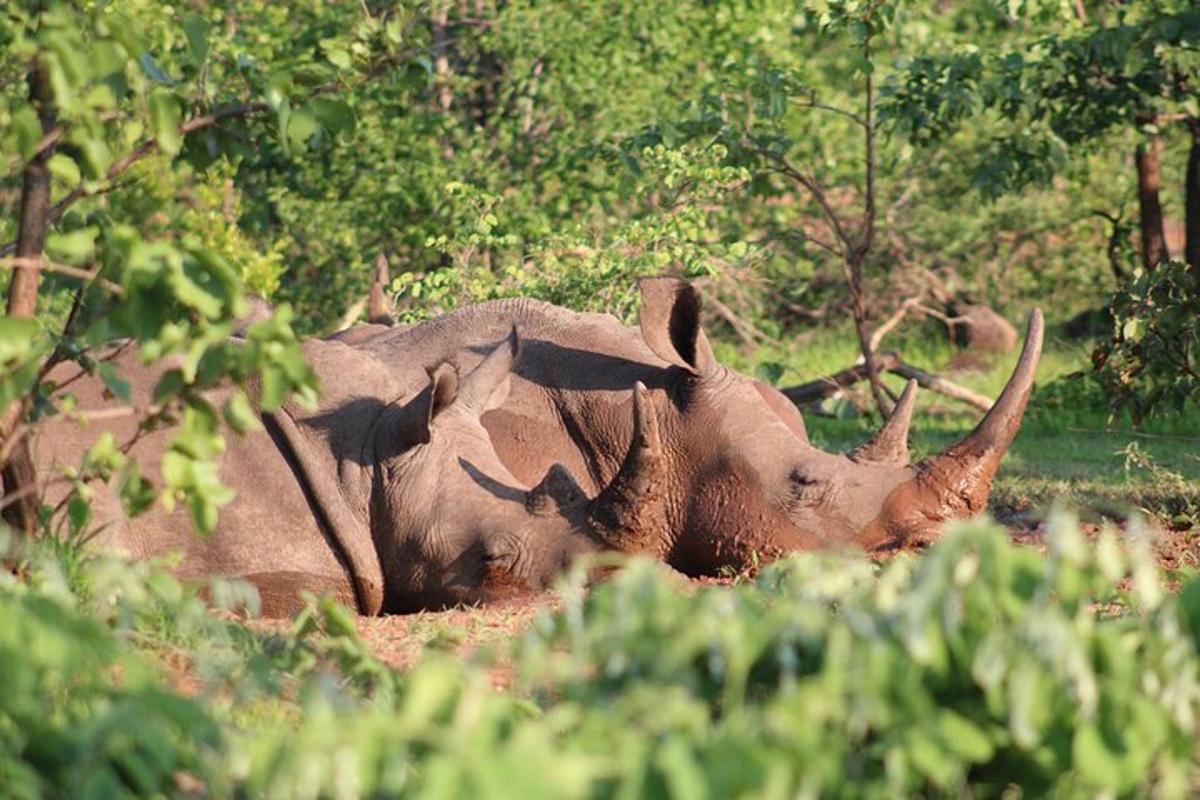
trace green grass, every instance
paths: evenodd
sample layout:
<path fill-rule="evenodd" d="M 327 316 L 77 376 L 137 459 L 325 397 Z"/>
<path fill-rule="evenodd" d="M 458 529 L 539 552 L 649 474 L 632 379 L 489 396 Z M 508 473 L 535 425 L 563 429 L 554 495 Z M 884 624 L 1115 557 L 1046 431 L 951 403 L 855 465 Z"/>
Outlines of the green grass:
<path fill-rule="evenodd" d="M 1036 388 L 1020 434 L 998 474 L 991 501 L 997 513 L 1043 512 L 1060 499 L 1081 510 L 1122 517 L 1133 509 L 1143 509 L 1176 526 L 1186 527 L 1200 519 L 1200 406 L 1193 404 L 1186 412 L 1152 418 L 1136 429 L 1127 415 L 1111 416 L 1102 396 L 1084 380 L 1069 380 L 1066 376 L 1088 370 L 1092 343 L 1059 338 L 1051 327 L 1039 366 Z M 788 344 L 747 351 L 719 345 L 718 354 L 726 363 L 782 387 L 809 381 L 852 365 L 858 356 L 855 338 L 848 329 L 807 334 Z M 1002 390 L 1018 354 L 995 357 L 985 369 L 957 372 L 950 370 L 957 353 L 935 327 L 922 325 L 885 342 L 881 349 L 898 351 L 907 362 L 993 398 Z M 929 455 L 968 432 L 982 416 L 977 410 L 924 389 L 920 391 L 912 431 L 914 458 Z M 870 408 L 864 383 L 852 389 L 860 414 L 848 404 L 840 405 L 841 419 L 809 412 L 804 415 L 814 444 L 831 451 L 846 451 L 870 435 L 880 422 Z M 897 394 L 905 381 L 889 374 L 884 381 Z"/>

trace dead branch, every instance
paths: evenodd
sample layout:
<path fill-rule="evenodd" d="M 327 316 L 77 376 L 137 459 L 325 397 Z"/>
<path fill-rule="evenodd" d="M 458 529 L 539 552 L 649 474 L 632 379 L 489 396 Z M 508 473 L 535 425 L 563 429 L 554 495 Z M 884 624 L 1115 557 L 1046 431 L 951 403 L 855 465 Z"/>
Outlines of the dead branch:
<path fill-rule="evenodd" d="M 920 297 L 912 297 L 905 300 L 893 315 L 875 330 L 870 339 L 870 346 L 873 351 L 877 350 L 883 338 L 897 326 L 905 317 L 912 308 L 918 305 L 920 301 Z"/>
<path fill-rule="evenodd" d="M 843 389 L 867 379 L 867 366 L 860 363 L 801 385 L 782 389 L 782 393 L 798 406 L 811 405 L 833 396 Z M 894 351 L 876 354 L 876 362 L 881 370 L 891 370 L 900 365 L 900 358 Z"/>
<path fill-rule="evenodd" d="M 898 366 L 890 370 L 894 374 L 917 381 L 919 386 L 967 404 L 985 412 L 989 411 L 994 403 L 991 399 L 939 376 L 924 372 L 902 361 Z"/>
<path fill-rule="evenodd" d="M 60 274 L 89 282 L 94 280 L 110 292 L 118 296 L 124 294 L 124 289 L 119 285 L 106 279 L 100 278 L 92 271 L 55 262 L 46 258 L 14 257 L 6 258 L 0 257 L 0 267 L 9 268 L 35 268 L 45 272 Z"/>
<path fill-rule="evenodd" d="M 365 296 L 360 298 L 350 306 L 340 320 L 336 330 L 344 330 L 350 327 L 356 323 L 367 305 L 368 298 Z"/>
<path fill-rule="evenodd" d="M 880 370 L 917 381 L 919 386 L 986 412 L 991 408 L 993 400 L 940 376 L 923 371 L 901 360 L 896 352 L 885 352 L 876 354 L 876 360 Z M 830 375 L 797 386 L 781 389 L 782 393 L 798 406 L 812 405 L 833 396 L 842 390 L 867 378 L 866 364 L 857 364 Z"/>

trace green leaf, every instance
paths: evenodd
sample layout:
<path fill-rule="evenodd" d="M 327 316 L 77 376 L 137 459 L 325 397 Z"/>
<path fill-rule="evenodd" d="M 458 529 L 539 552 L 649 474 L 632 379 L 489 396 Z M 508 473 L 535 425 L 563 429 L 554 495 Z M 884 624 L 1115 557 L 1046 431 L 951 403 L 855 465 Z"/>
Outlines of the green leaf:
<path fill-rule="evenodd" d="M 340 40 L 334 39 L 324 39 L 320 41 L 320 47 L 324 56 L 331 64 L 340 69 L 347 70 L 351 68 L 352 64 L 352 58 L 346 44 Z"/>
<path fill-rule="evenodd" d="M 55 232 L 48 235 L 46 241 L 46 250 L 52 257 L 62 261 L 77 263 L 87 260 L 94 254 L 96 240 L 99 234 L 99 228 L 94 225 L 67 232 Z"/>
<path fill-rule="evenodd" d="M 152 92 L 149 99 L 150 128 L 161 150 L 171 156 L 178 154 L 182 146 L 183 139 L 179 129 L 181 124 L 181 111 L 178 101 L 172 92 L 164 88 L 159 88 Z"/>
<path fill-rule="evenodd" d="M 83 164 L 90 179 L 99 180 L 106 177 L 106 173 L 112 161 L 111 152 L 103 136 L 93 135 L 83 128 L 72 131 L 68 139 L 79 148 L 83 156 Z"/>
<path fill-rule="evenodd" d="M 974 763 L 983 763 L 993 758 L 994 748 L 991 741 L 981 729 L 965 717 L 949 709 L 942 709 L 938 715 L 937 726 L 944 745 L 951 752 L 967 761 Z"/>
<path fill-rule="evenodd" d="M 78 164 L 70 157 L 62 153 L 56 153 L 48 160 L 48 167 L 52 175 L 64 184 L 71 188 L 76 187 L 83 179 Z"/>
<path fill-rule="evenodd" d="M 329 132 L 332 138 L 343 132 L 348 132 L 352 133 L 355 127 L 355 119 L 353 111 L 348 104 L 339 101 L 319 98 L 310 102 L 308 107 L 318 120 Z"/>
<path fill-rule="evenodd" d="M 269 412 L 278 410 L 282 404 L 286 390 L 287 382 L 283 371 L 276 367 L 271 366 L 264 369 L 262 374 L 260 404 L 261 410 Z"/>
<path fill-rule="evenodd" d="M 32 351 L 41 327 L 34 319 L 5 316 L 0 318 L 0 365 L 11 361 L 24 358 Z"/>
<path fill-rule="evenodd" d="M 223 416 L 227 423 L 239 434 L 244 434 L 250 431 L 261 429 L 262 425 L 251 407 L 245 394 L 241 391 L 237 391 L 227 400 L 222 409 Z"/>
<path fill-rule="evenodd" d="M 1135 317 L 1131 317 L 1125 321 L 1122 327 L 1122 336 L 1125 341 L 1135 343 L 1140 341 L 1145 331 L 1145 323 L 1141 318 Z"/>
<path fill-rule="evenodd" d="M 321 129 L 318 119 L 310 112 L 304 109 L 298 109 L 291 114 L 287 124 L 287 134 L 292 150 L 302 150 L 306 148 L 308 143 Z"/>
<path fill-rule="evenodd" d="M 149 52 L 145 52 L 139 57 L 138 62 L 145 74 L 154 82 L 167 86 L 176 86 L 178 82 L 162 71 L 158 66 L 153 55 Z"/>
<path fill-rule="evenodd" d="M 97 367 L 97 372 L 105 386 L 113 396 L 123 403 L 128 404 L 132 402 L 130 383 L 118 376 L 116 369 L 111 362 L 103 362 Z"/>
<path fill-rule="evenodd" d="M 73 535 L 78 535 L 84 532 L 92 519 L 91 503 L 77 494 L 72 494 L 68 502 L 68 517 L 70 529 Z"/>
<path fill-rule="evenodd" d="M 1123 758 L 1108 747 L 1101 732 L 1097 726 L 1092 724 L 1083 724 L 1076 730 L 1072 743 L 1072 760 L 1075 767 L 1092 782 L 1099 787 L 1121 794 L 1130 790 L 1137 781 L 1137 773 L 1131 774 Z"/>
<path fill-rule="evenodd" d="M 188 41 L 193 63 L 198 66 L 204 61 L 209 51 L 208 36 L 212 25 L 204 18 L 196 14 L 190 14 L 183 18 L 182 25 Z"/>
<path fill-rule="evenodd" d="M 26 104 L 21 106 L 12 114 L 11 121 L 17 135 L 17 145 L 22 158 L 26 160 L 32 158 L 43 135 L 41 123 L 35 110 L 30 106 Z"/>

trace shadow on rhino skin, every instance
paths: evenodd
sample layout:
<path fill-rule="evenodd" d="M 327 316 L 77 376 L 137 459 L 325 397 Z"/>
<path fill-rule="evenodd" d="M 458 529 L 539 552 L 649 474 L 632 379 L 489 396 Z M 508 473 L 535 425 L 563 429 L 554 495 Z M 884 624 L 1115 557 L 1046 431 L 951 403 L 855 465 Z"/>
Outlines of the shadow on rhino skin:
<path fill-rule="evenodd" d="M 302 427 L 319 432 L 335 458 L 340 461 L 349 461 L 360 466 L 367 467 L 400 454 L 414 445 L 423 442 L 423 427 L 418 431 L 413 423 L 417 417 L 424 419 L 424 411 L 418 411 L 418 402 L 424 402 L 423 391 L 415 396 L 404 406 L 385 402 L 373 397 L 359 397 L 344 403 L 336 408 L 322 411 L 308 416 L 292 415 Z"/>
<path fill-rule="evenodd" d="M 641 380 L 650 389 L 666 387 L 675 369 L 612 355 L 563 346 L 548 340 L 530 338 L 521 340 L 522 355 L 513 369 L 517 375 L 533 384 L 567 390 L 593 390 L 628 391 L 637 380 Z M 469 347 L 473 353 L 484 356 L 496 349 L 494 343 Z M 546 365 L 553 365 L 549 371 Z"/>
<path fill-rule="evenodd" d="M 526 495 L 524 491 L 518 488 L 508 486 L 489 476 L 464 457 L 460 456 L 457 461 L 470 478 L 478 485 L 499 499 L 524 504 Z"/>

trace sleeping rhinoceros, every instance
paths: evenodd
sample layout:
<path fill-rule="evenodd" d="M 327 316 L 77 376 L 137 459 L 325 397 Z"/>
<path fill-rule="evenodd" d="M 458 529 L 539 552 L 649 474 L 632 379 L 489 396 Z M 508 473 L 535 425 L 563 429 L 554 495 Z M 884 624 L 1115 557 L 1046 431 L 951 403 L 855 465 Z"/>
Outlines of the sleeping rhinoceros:
<path fill-rule="evenodd" d="M 466 370 L 445 363 L 400 382 L 374 358 L 336 342 L 310 341 L 303 347 L 323 386 L 317 411 L 291 407 L 263 417 L 264 430 L 228 439 L 219 477 L 238 494 L 221 512 L 216 531 L 199 539 L 182 509 L 167 514 L 162 508 L 132 519 L 123 514 L 113 486 L 98 487 L 94 509 L 101 528 L 99 543 L 141 557 L 181 550 L 183 576 L 216 575 L 244 578 L 258 587 L 267 615 L 289 614 L 300 606 L 300 591 L 329 592 L 365 613 L 401 611 L 491 600 L 545 587 L 576 554 L 601 550 L 603 537 L 628 529 L 662 503 L 644 484 L 618 477 L 592 501 L 563 478 L 563 470 L 550 464 L 539 482 L 521 483 L 498 461 L 479 416 L 505 401 L 519 345 L 515 329 Z M 62 416 L 41 427 L 34 442 L 35 461 L 48 486 L 47 501 L 57 503 L 66 488 L 52 479 L 61 465 L 76 466 L 102 427 L 126 442 L 136 434 L 135 416 L 108 416 L 85 427 Z M 633 388 L 625 473 L 654 473 L 661 456 L 655 418 L 641 419 L 642 393 Z M 74 395 L 82 412 L 113 408 L 100 382 L 71 365 L 58 367 L 50 377 Z M 138 437 L 131 450 L 146 474 L 156 475 L 172 431 L 160 430 Z M 159 373 L 123 355 L 114 362 L 132 385 L 134 404 L 146 405 Z"/>
<path fill-rule="evenodd" d="M 1039 311 L 1032 314 L 1023 352 L 1007 387 L 983 421 L 962 441 L 916 465 L 909 463 L 906 441 L 915 387 L 908 388 L 881 432 L 847 455 L 826 453 L 810 444 L 800 412 L 780 392 L 717 363 L 700 325 L 700 298 L 695 288 L 683 280 L 660 278 L 642 281 L 640 331 L 626 327 L 610 315 L 582 314 L 529 299 L 500 300 L 460 309 L 408 330 L 379 334 L 357 345 L 403 376 L 448 359 L 468 370 L 516 323 L 525 335 L 524 354 L 508 399 L 482 419 L 502 463 L 519 481 L 534 481 L 554 463 L 563 463 L 584 491 L 604 486 L 618 474 L 630 435 L 630 388 L 640 381 L 650 389 L 647 413 L 658 418 L 664 456 L 662 475 L 644 476 L 662 496 L 663 510 L 610 530 L 604 544 L 618 550 L 651 554 L 689 575 L 711 575 L 726 567 L 743 568 L 786 551 L 849 543 L 869 549 L 893 548 L 935 535 L 944 520 L 975 515 L 984 509 L 993 475 L 1016 434 L 1033 382 L 1044 329 Z"/>

